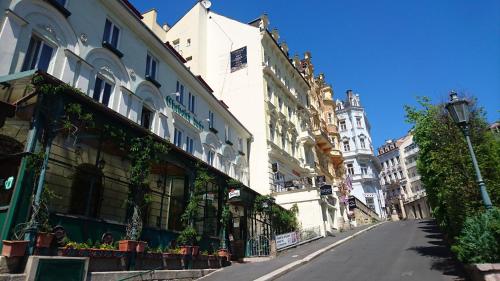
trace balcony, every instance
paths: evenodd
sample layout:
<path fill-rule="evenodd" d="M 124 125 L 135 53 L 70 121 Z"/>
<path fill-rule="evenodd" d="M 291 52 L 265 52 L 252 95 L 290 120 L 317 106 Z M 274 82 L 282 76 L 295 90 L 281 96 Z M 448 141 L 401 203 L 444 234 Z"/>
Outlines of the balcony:
<path fill-rule="evenodd" d="M 311 130 L 310 129 L 306 129 L 306 130 L 301 131 L 298 137 L 298 141 L 301 142 L 306 143 L 315 144 L 315 137 Z"/>
<path fill-rule="evenodd" d="M 332 124 L 328 124 L 327 127 L 327 132 L 330 134 L 339 134 L 338 127 L 336 125 Z"/>

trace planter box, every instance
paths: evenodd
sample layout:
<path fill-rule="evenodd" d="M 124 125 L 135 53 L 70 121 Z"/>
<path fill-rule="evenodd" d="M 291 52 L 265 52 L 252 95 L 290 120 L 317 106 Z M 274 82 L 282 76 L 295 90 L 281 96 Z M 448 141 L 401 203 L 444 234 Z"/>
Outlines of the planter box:
<path fill-rule="evenodd" d="M 500 280 L 500 263 L 496 263 L 494 264 L 490 263 L 486 263 L 484 264 L 478 264 L 466 265 L 465 268 L 472 281 L 493 281 Z"/>
<path fill-rule="evenodd" d="M 209 268 L 208 261 L 208 255 L 198 255 L 197 257 L 193 257 L 193 269 L 204 269 Z"/>
<path fill-rule="evenodd" d="M 11 257 L 20 257 L 25 255 L 27 246 L 29 242 L 24 240 L 17 241 L 3 240 L 2 243 L 3 243 L 2 252 L 2 256 Z"/>
<path fill-rule="evenodd" d="M 131 240 L 120 240 L 119 243 L 119 249 L 120 251 L 131 252 L 135 252 L 137 248 L 137 242 L 139 241 Z"/>
<path fill-rule="evenodd" d="M 180 254 L 175 254 L 165 253 L 164 252 L 163 257 L 164 268 L 170 270 L 180 270 L 184 268 L 184 256 Z"/>
<path fill-rule="evenodd" d="M 135 269 L 138 270 L 147 270 L 164 269 L 165 265 L 163 259 L 163 254 L 161 253 L 137 253 Z"/>
<path fill-rule="evenodd" d="M 137 242 L 136 251 L 138 253 L 142 253 L 144 252 L 147 245 L 147 242 L 141 241 L 137 241 L 136 244 Z"/>
<path fill-rule="evenodd" d="M 36 247 L 39 248 L 49 248 L 51 245 L 54 235 L 53 233 L 39 232 L 36 237 Z"/>
<path fill-rule="evenodd" d="M 128 262 L 128 252 L 113 250 L 87 249 L 58 248 L 58 256 L 77 257 L 89 257 L 89 266 L 88 271 L 91 272 L 120 271 L 127 270 Z"/>

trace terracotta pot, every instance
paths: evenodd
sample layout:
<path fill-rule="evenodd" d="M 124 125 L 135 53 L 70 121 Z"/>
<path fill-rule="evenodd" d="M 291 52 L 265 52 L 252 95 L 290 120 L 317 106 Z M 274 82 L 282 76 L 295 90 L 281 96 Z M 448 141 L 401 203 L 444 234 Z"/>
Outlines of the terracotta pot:
<path fill-rule="evenodd" d="M 132 240 L 120 240 L 119 243 L 119 251 L 131 252 L 135 252 L 137 247 L 138 241 Z"/>
<path fill-rule="evenodd" d="M 54 237 L 54 234 L 52 233 L 40 232 L 37 233 L 36 242 L 36 247 L 39 248 L 49 248 L 51 244 Z"/>
<path fill-rule="evenodd" d="M 147 245 L 147 242 L 141 241 L 137 241 L 136 252 L 140 253 L 144 252 Z"/>
<path fill-rule="evenodd" d="M 183 255 L 188 255 L 192 253 L 192 247 L 190 246 L 180 246 L 180 254 Z"/>
<path fill-rule="evenodd" d="M 24 240 L 19 241 L 15 241 L 3 240 L 2 243 L 3 243 L 2 252 L 2 256 L 11 257 L 20 257 L 25 255 L 27 246 L 29 242 Z"/>
<path fill-rule="evenodd" d="M 199 248 L 201 247 L 197 246 L 192 246 L 192 254 L 193 256 L 197 256 L 199 253 Z"/>
<path fill-rule="evenodd" d="M 226 258 L 228 262 L 229 261 L 231 256 L 230 252 L 226 249 L 219 249 L 217 253 L 219 257 Z"/>

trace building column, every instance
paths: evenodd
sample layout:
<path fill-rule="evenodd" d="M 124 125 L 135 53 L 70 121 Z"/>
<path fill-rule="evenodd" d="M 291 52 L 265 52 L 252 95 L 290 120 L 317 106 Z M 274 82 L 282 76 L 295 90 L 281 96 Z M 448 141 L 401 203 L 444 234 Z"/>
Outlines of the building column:
<path fill-rule="evenodd" d="M 29 23 L 22 18 L 11 10 L 7 9 L 5 12 L 5 19 L 0 31 L 0 40 L 3 46 L 11 46 L 7 47 L 0 48 L 0 76 L 10 74 L 14 71 L 13 61 L 16 56 L 15 55 L 16 46 L 23 27 L 24 27 Z"/>

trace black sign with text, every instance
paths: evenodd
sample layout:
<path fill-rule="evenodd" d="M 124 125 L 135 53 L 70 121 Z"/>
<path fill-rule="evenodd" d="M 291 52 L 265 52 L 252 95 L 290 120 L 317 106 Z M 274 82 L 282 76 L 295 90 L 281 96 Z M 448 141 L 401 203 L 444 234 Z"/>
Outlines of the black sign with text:
<path fill-rule="evenodd" d="M 349 209 L 353 209 L 357 207 L 356 204 L 356 198 L 352 196 L 351 195 L 348 199 Z"/>
<path fill-rule="evenodd" d="M 332 190 L 332 186 L 330 185 L 324 185 L 320 187 L 320 194 L 323 195 L 331 195 L 333 193 Z"/>
<path fill-rule="evenodd" d="M 247 66 L 247 48 L 246 46 L 239 49 L 235 50 L 230 53 L 231 65 L 231 72 L 234 72 L 238 70 Z"/>

